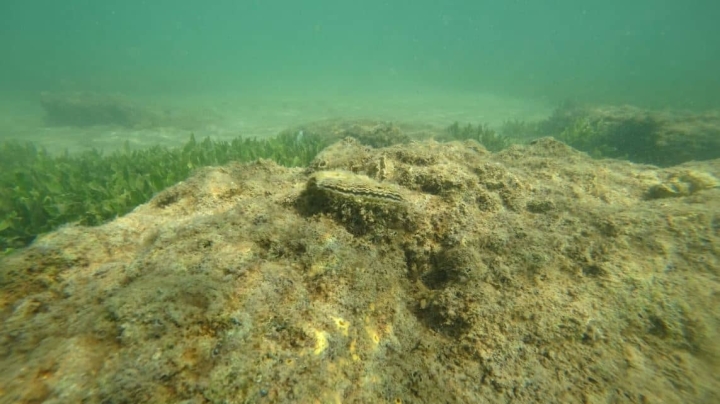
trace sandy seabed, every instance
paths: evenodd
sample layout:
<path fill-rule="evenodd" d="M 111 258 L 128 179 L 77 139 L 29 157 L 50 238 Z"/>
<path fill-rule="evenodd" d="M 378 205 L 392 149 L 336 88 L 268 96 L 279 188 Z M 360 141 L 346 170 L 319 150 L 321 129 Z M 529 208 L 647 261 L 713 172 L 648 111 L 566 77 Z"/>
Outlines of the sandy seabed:
<path fill-rule="evenodd" d="M 140 97 L 118 96 L 122 106 L 140 110 L 135 112 L 151 114 L 161 117 L 153 122 L 140 122 L 134 126 L 96 124 L 87 126 L 58 124 L 48 120 L 48 112 L 41 107 L 42 95 L 19 98 L 8 97 L 0 98 L 0 140 L 11 139 L 35 142 L 55 152 L 99 149 L 108 152 L 123 148 L 126 142 L 133 148 L 144 148 L 155 145 L 179 146 L 185 143 L 193 132 L 198 139 L 208 137 L 218 140 L 230 140 L 239 136 L 262 138 L 274 136 L 284 130 L 314 121 L 366 119 L 391 121 L 416 130 L 441 130 L 455 122 L 463 124 L 489 124 L 496 127 L 509 120 L 537 121 L 548 117 L 554 105 L 540 101 L 519 99 L 488 94 L 466 94 L 419 92 L 415 94 L 390 94 L 383 96 L 323 96 L 317 95 L 271 96 L 201 95 Z M 74 114 L 82 114 L 83 110 L 76 110 Z M 75 97 L 74 92 L 66 96 Z"/>

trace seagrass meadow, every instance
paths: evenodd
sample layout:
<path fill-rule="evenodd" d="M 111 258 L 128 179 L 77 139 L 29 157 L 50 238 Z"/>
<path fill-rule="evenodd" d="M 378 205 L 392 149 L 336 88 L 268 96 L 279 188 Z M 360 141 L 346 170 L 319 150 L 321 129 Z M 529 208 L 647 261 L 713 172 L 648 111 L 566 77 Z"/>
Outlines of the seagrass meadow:
<path fill-rule="evenodd" d="M 29 142 L 7 141 L 0 143 L 0 248 L 7 252 L 27 244 L 39 234 L 52 230 L 65 223 L 75 223 L 83 225 L 96 225 L 128 212 L 137 206 L 148 201 L 153 195 L 169 186 L 186 179 L 193 170 L 199 167 L 223 165 L 233 161 L 247 162 L 262 158 L 271 159 L 285 166 L 304 166 L 324 147 L 324 143 L 311 134 L 298 139 L 295 135 L 285 134 L 266 140 L 244 139 L 240 138 L 230 141 L 215 141 L 208 138 L 199 142 L 193 136 L 180 148 L 155 147 L 132 151 L 127 143 L 123 150 L 106 153 L 95 150 L 79 153 L 52 154 L 42 147 Z"/>

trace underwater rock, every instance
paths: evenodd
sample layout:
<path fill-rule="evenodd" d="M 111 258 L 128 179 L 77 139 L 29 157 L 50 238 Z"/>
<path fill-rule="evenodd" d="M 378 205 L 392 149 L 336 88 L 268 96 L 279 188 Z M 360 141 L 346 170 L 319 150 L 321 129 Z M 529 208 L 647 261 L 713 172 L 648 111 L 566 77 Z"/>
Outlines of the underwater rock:
<path fill-rule="evenodd" d="M 597 157 L 622 158 L 638 163 L 652 164 L 666 167 L 694 160 L 698 161 L 720 158 L 720 115 L 717 111 L 695 112 L 672 110 L 655 111 L 631 106 L 581 106 L 569 104 L 560 107 L 547 119 L 539 123 L 537 131 L 544 136 L 553 136 L 574 147 Z"/>
<path fill-rule="evenodd" d="M 164 116 L 124 97 L 112 95 L 104 95 L 92 93 L 51 93 L 45 92 L 41 94 L 40 103 L 45 113 L 46 123 L 53 126 L 70 126 L 83 127 L 99 125 L 113 125 L 130 128 L 149 127 L 155 126 L 163 120 Z"/>
<path fill-rule="evenodd" d="M 338 198 L 348 200 L 368 200 L 377 202 L 378 204 L 385 203 L 400 203 L 404 202 L 404 197 L 390 186 L 377 182 L 364 175 L 359 175 L 344 171 L 321 171 L 314 174 L 310 179 L 308 185 L 308 189 L 324 193 L 331 199 Z"/>
<path fill-rule="evenodd" d="M 671 173 L 663 183 L 654 185 L 648 190 L 648 198 L 651 199 L 688 196 L 704 190 L 720 187 L 720 181 L 709 173 L 692 170 L 682 170 L 681 172 Z"/>
<path fill-rule="evenodd" d="M 323 150 L 307 168 L 285 168 L 266 160 L 203 169 L 124 216 L 99 227 L 68 226 L 39 238 L 32 246 L 0 259 L 0 403 L 119 402 L 399 402 L 414 403 L 626 401 L 660 396 L 665 403 L 720 402 L 720 326 L 717 297 L 720 286 L 720 189 L 706 185 L 720 174 L 720 159 L 664 169 L 614 160 L 595 160 L 550 138 L 492 153 L 473 141 L 444 143 L 429 141 L 374 148 L 348 137 Z M 664 199 L 649 199 L 647 190 L 662 184 L 687 184 L 692 193 Z"/>
<path fill-rule="evenodd" d="M 334 142 L 348 137 L 353 138 L 365 145 L 373 147 L 384 147 L 396 144 L 405 144 L 414 139 L 425 139 L 436 135 L 435 130 L 429 129 L 425 126 L 412 125 L 407 123 L 399 124 L 368 119 L 362 120 L 329 119 L 304 124 L 283 131 L 280 135 L 291 133 L 297 135 L 301 133 L 305 136 L 311 134 L 327 141 Z"/>
<path fill-rule="evenodd" d="M 122 132 L 124 136 L 139 136 L 143 139 L 158 135 L 144 131 L 162 128 L 166 129 L 171 128 L 187 131 L 206 131 L 222 118 L 216 111 L 210 110 L 197 111 L 190 109 L 164 106 L 141 102 L 123 95 L 90 93 L 91 92 L 60 93 L 42 92 L 40 98 L 40 103 L 45 115 L 45 123 L 49 126 L 61 126 L 81 128 L 86 128 L 98 126 L 110 126 L 119 129 L 124 128 L 133 130 L 129 133 Z M 133 133 L 140 130 L 139 134 Z"/>
<path fill-rule="evenodd" d="M 332 171 L 319 171 L 313 174 L 308 181 L 306 206 L 312 206 L 312 210 L 324 210 L 335 215 L 342 222 L 346 224 L 346 228 L 352 233 L 357 235 L 366 233 L 372 229 L 396 228 L 402 226 L 402 221 L 407 226 L 411 226 L 407 219 L 408 204 L 399 187 L 386 183 L 381 183 L 372 179 L 365 175 L 355 174 L 347 171 L 336 170 Z"/>

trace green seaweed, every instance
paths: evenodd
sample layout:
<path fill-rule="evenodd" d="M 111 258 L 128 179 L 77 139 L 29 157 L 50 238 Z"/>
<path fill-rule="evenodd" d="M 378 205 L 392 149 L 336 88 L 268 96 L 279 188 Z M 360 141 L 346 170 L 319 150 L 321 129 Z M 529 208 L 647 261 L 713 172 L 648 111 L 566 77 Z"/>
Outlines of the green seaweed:
<path fill-rule="evenodd" d="M 470 124 L 462 126 L 457 121 L 445 130 L 445 133 L 438 139 L 442 141 L 465 140 L 475 140 L 489 150 L 494 152 L 502 150 L 510 145 L 509 139 L 504 136 L 500 135 L 487 125 L 483 124 L 474 125 Z"/>
<path fill-rule="evenodd" d="M 505 120 L 499 128 L 498 131 L 500 135 L 506 138 L 517 140 L 524 139 L 531 139 L 538 136 L 538 124 L 535 122 L 529 122 L 522 120 L 515 119 L 511 120 Z"/>
<path fill-rule="evenodd" d="M 611 145 L 605 135 L 604 124 L 602 120 L 593 119 L 587 116 L 583 116 L 577 118 L 555 135 L 557 139 L 576 149 L 587 153 L 594 158 L 601 158 L 610 156 L 623 157 L 627 157 L 618 154 L 617 149 Z"/>
<path fill-rule="evenodd" d="M 557 108 L 549 118 L 539 123 L 538 128 L 539 136 L 552 136 L 576 149 L 587 153 L 594 158 L 612 158 L 629 160 L 638 163 L 662 164 L 667 160 L 667 156 L 663 156 L 657 145 L 660 140 L 660 123 L 656 120 L 642 111 L 636 112 L 636 115 L 620 115 L 616 116 L 600 113 L 589 108 L 570 103 L 564 103 Z"/>

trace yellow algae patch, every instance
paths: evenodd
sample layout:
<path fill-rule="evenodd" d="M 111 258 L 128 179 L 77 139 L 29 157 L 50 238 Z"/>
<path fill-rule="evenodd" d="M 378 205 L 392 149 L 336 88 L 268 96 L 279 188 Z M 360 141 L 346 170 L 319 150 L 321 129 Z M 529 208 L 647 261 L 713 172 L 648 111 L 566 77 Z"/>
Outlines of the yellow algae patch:
<path fill-rule="evenodd" d="M 251 258 L 254 254 L 254 244 L 251 242 L 241 242 L 239 243 L 229 244 L 224 244 L 218 249 L 217 254 L 229 257 L 233 257 L 240 260 L 245 260 Z"/>
<path fill-rule="evenodd" d="M 389 338 L 392 340 L 394 339 L 392 325 L 379 325 L 381 326 L 373 325 L 370 321 L 366 316 L 365 323 L 365 330 L 369 338 L 372 342 L 375 348 L 380 344 L 381 340 Z"/>
<path fill-rule="evenodd" d="M 337 257 L 332 256 L 326 261 L 324 261 L 313 263 L 309 269 L 309 276 L 315 276 L 323 274 L 327 269 L 329 267 L 333 267 L 337 265 L 338 261 Z"/>
<path fill-rule="evenodd" d="M 341 333 L 345 336 L 348 336 L 348 331 L 350 324 L 348 321 L 340 317 L 332 317 L 336 326 Z"/>
<path fill-rule="evenodd" d="M 379 343 L 380 343 L 381 338 L 380 334 L 376 328 L 370 325 L 366 325 L 365 328 L 367 334 L 370 339 L 373 343 L 376 348 Z"/>
<path fill-rule="evenodd" d="M 313 330 L 315 335 L 315 339 L 316 341 L 315 346 L 313 352 L 315 355 L 319 355 L 327 349 L 328 345 L 327 334 L 325 331 L 317 330 Z"/>
<path fill-rule="evenodd" d="M 353 361 L 358 361 L 361 359 L 360 358 L 356 351 L 356 341 L 357 340 L 353 339 L 350 344 L 349 349 Z"/>
<path fill-rule="evenodd" d="M 314 277 L 315 276 L 320 275 L 325 272 L 326 268 L 326 266 L 323 262 L 323 264 L 319 263 L 315 263 L 311 265 L 311 266 L 308 273 L 309 275 Z"/>
<path fill-rule="evenodd" d="M 333 234 L 329 233 L 324 233 L 320 238 L 322 245 L 326 247 L 334 244 L 338 242 L 336 238 Z"/>
<path fill-rule="evenodd" d="M 342 404 L 342 397 L 340 393 L 336 392 L 322 392 L 321 394 L 322 398 L 319 400 L 317 399 L 313 401 L 313 404 L 331 403 L 338 404 Z"/>

